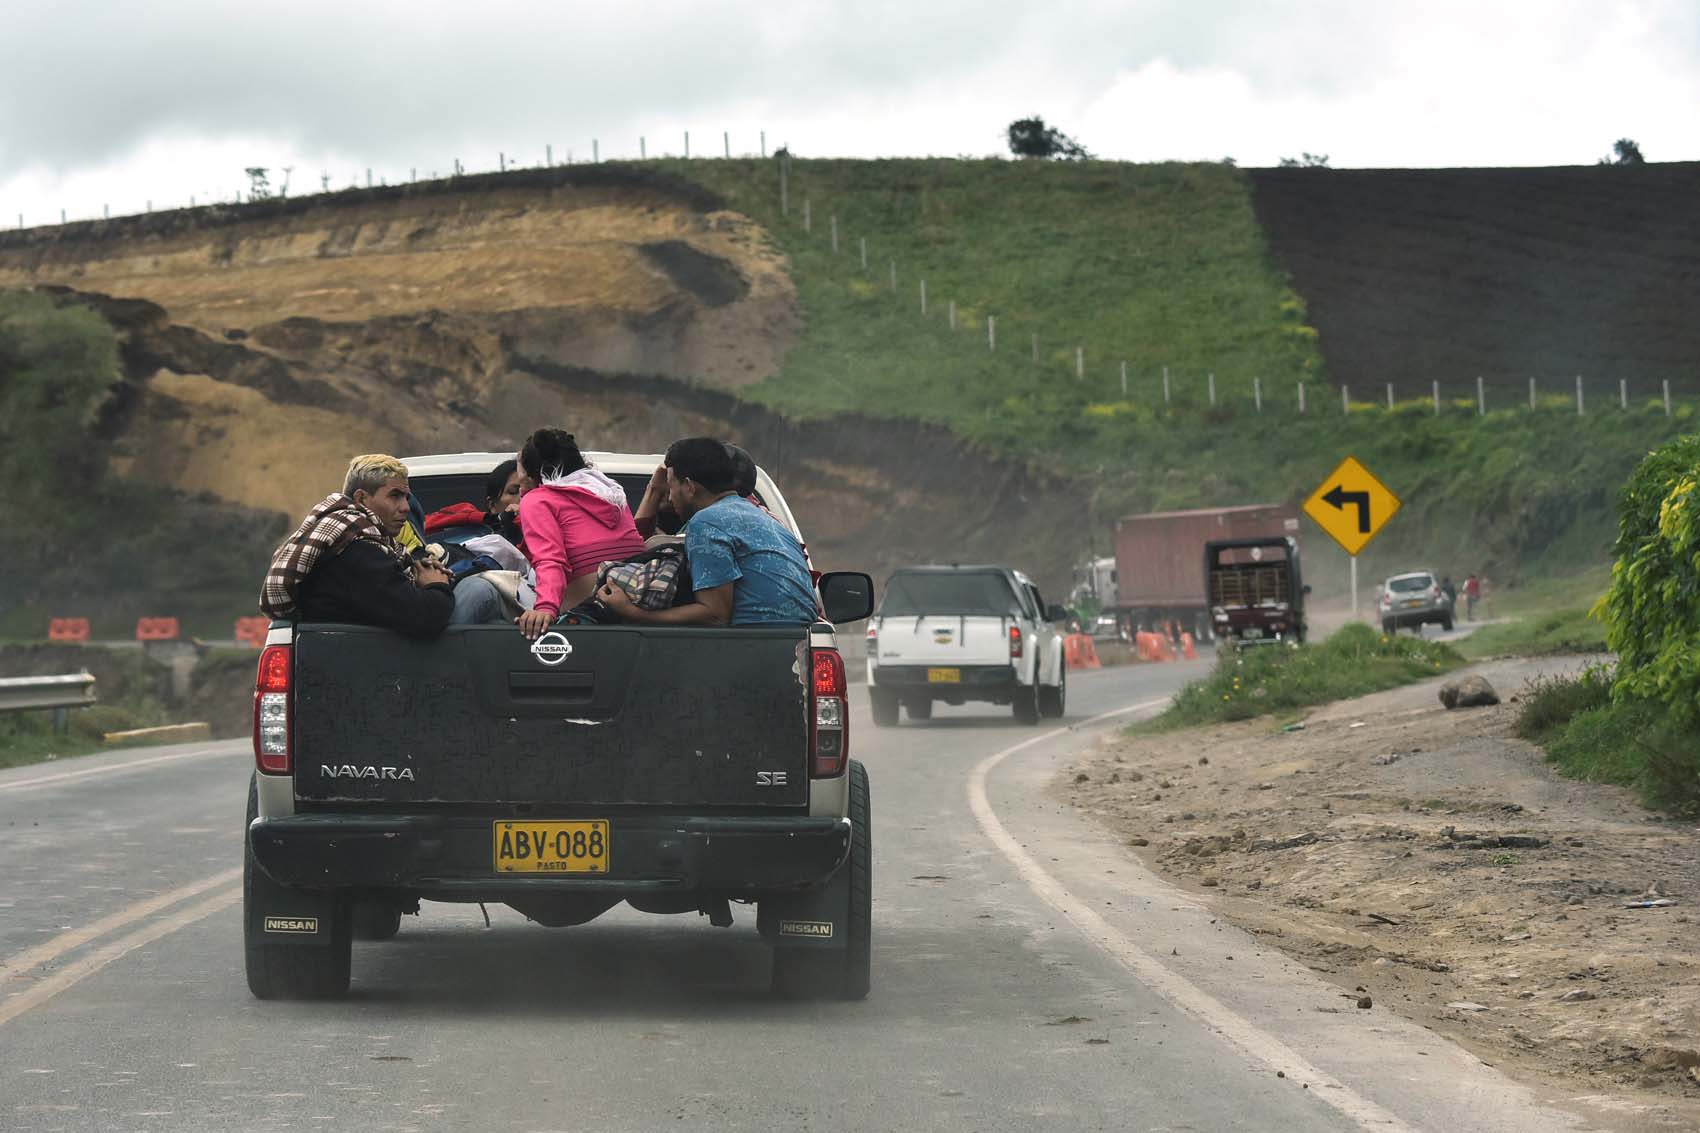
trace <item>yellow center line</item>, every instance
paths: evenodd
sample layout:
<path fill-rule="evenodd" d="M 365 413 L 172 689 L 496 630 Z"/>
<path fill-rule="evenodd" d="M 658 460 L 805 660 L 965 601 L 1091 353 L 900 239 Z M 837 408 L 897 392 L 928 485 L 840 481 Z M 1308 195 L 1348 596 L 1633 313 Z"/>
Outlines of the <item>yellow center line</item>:
<path fill-rule="evenodd" d="M 159 911 L 219 886 L 239 880 L 242 867 L 236 867 L 136 903 L 82 927 L 62 933 L 49 940 L 0 961 L 0 978 L 33 969 L 91 941 Z"/>
<path fill-rule="evenodd" d="M 0 1026 L 47 1001 L 132 951 L 215 913 L 239 901 L 242 895 L 242 886 L 236 885 L 206 900 L 153 922 L 135 932 L 121 938 L 76 961 L 18 994 L 0 1002 Z"/>
<path fill-rule="evenodd" d="M 78 770 L 0 783 L 0 794 L 28 790 L 91 777 L 125 773 L 156 765 L 193 759 L 208 758 L 232 754 L 241 748 L 231 749 L 232 741 L 221 741 L 215 745 L 194 750 L 131 760 Z"/>

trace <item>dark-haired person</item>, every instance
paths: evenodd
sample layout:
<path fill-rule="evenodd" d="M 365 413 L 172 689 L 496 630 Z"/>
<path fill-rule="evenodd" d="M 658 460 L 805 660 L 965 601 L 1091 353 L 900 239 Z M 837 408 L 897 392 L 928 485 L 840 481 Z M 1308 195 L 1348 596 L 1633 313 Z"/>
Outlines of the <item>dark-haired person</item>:
<path fill-rule="evenodd" d="M 260 609 L 272 618 L 340 622 L 385 627 L 415 638 L 430 639 L 440 634 L 457 610 L 448 575 L 431 561 L 414 561 L 395 540 L 408 521 L 410 497 L 406 466 L 391 455 L 369 454 L 352 458 L 342 491 L 322 500 L 275 552 L 263 586 Z"/>
<path fill-rule="evenodd" d="M 518 454 L 518 466 L 536 486 L 520 497 L 519 520 L 536 576 L 536 603 L 517 620 L 522 632 L 531 640 L 541 635 L 561 612 L 589 598 L 595 589 L 597 567 L 603 562 L 625 558 L 645 550 L 644 539 L 638 534 L 624 489 L 613 479 L 588 464 L 570 433 L 545 427 L 529 436 Z"/>
<path fill-rule="evenodd" d="M 684 520 L 685 549 L 695 590 L 693 602 L 658 611 L 643 611 L 616 587 L 605 586 L 597 595 L 626 621 L 651 624 L 702 625 L 805 624 L 816 621 L 817 609 L 812 580 L 802 545 L 786 528 L 735 492 L 735 464 L 727 445 L 713 438 L 701 437 L 676 441 L 667 451 L 664 464 L 672 509 Z"/>
<path fill-rule="evenodd" d="M 443 507 L 425 516 L 422 526 L 428 542 L 445 541 L 459 542 L 490 533 L 500 534 L 516 547 L 524 548 L 517 516 L 520 498 L 532 484 L 515 459 L 508 459 L 497 465 L 486 478 L 484 503 L 461 502 Z"/>
<path fill-rule="evenodd" d="M 679 529 L 680 521 L 671 506 L 666 466 L 662 465 L 656 469 L 634 516 L 637 529 L 646 539 L 656 534 L 658 530 L 670 535 Z M 757 466 L 752 456 L 740 446 L 728 443 L 726 447 L 733 466 L 733 493 L 772 515 L 757 493 Z"/>

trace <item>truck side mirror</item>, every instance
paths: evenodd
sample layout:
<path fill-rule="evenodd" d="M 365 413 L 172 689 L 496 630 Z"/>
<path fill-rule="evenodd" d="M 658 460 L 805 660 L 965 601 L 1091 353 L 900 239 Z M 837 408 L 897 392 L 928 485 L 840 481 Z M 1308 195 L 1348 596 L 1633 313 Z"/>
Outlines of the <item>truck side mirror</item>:
<path fill-rule="evenodd" d="M 1070 615 L 1066 609 L 1060 605 L 1054 604 L 1046 607 L 1045 616 L 1047 621 L 1053 623 L 1063 622 L 1069 619 Z"/>
<path fill-rule="evenodd" d="M 871 576 L 857 572 L 830 572 L 822 575 L 817 586 L 826 621 L 835 625 L 862 620 L 871 615 L 874 607 L 873 599 L 874 585 Z"/>

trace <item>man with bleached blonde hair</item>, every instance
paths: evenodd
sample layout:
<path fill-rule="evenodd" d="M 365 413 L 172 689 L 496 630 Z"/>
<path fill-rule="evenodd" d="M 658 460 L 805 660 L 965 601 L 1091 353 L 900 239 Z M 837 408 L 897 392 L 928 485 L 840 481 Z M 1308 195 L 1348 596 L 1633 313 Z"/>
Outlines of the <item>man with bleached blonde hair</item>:
<path fill-rule="evenodd" d="M 351 459 L 343 489 L 320 502 L 274 553 L 262 590 L 260 609 L 275 619 L 343 622 L 379 626 L 418 638 L 435 638 L 448 624 L 455 605 L 450 578 L 437 564 L 412 560 L 396 542 L 409 514 L 409 489 L 406 466 L 392 455 L 366 454 Z"/>

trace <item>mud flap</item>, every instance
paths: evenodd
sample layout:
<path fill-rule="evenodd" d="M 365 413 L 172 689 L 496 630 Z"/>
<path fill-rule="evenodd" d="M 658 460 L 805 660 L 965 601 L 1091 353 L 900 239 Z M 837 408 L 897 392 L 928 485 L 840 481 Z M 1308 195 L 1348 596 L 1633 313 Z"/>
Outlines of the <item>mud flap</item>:
<path fill-rule="evenodd" d="M 248 939 L 255 945 L 269 949 L 278 948 L 336 947 L 338 939 L 349 931 L 353 904 L 348 895 L 329 891 L 304 890 L 279 886 L 256 867 L 246 908 Z"/>
<path fill-rule="evenodd" d="M 850 868 L 847 860 L 825 885 L 806 892 L 782 894 L 763 898 L 758 905 L 757 928 L 764 940 L 776 949 L 802 949 L 822 951 L 843 951 L 847 946 L 849 936 L 850 884 Z"/>

